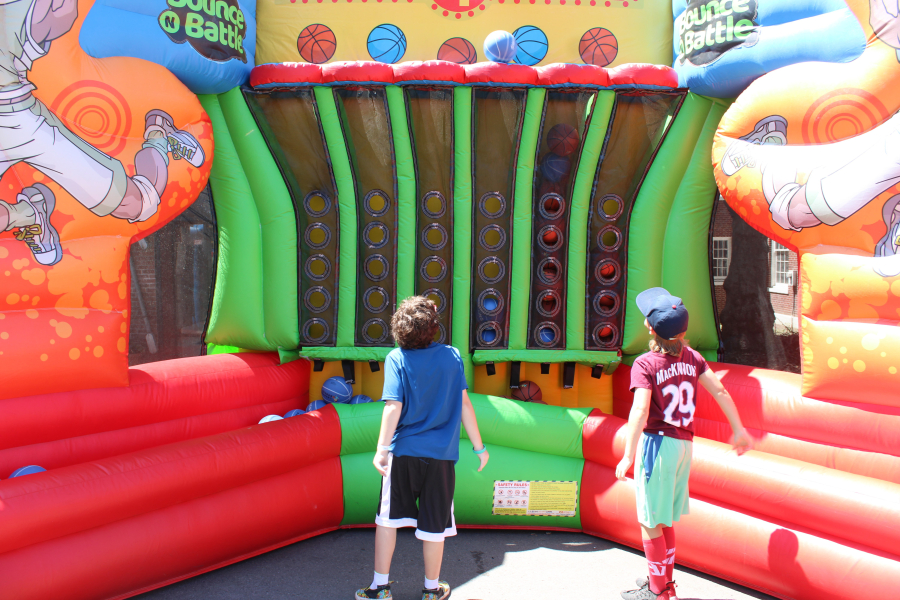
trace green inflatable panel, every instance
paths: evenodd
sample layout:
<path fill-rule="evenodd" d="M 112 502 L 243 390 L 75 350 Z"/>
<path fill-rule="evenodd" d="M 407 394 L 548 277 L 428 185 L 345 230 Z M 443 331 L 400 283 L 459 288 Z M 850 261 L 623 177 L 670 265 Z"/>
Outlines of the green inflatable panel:
<path fill-rule="evenodd" d="M 578 291 L 587 289 L 587 250 L 589 246 L 587 237 L 590 209 L 590 199 L 595 175 L 608 129 L 612 110 L 615 103 L 615 92 L 608 90 L 598 91 L 594 104 L 590 124 L 584 143 L 572 192 L 569 234 L 566 315 L 566 350 L 584 351 L 586 295 Z"/>
<path fill-rule="evenodd" d="M 711 151 L 714 136 L 719 122 L 730 102 L 714 100 L 694 149 L 686 174 L 678 188 L 668 220 L 663 250 L 662 277 L 662 286 L 683 300 L 691 315 L 687 336 L 694 349 L 717 351 L 719 343 L 715 314 L 715 307 L 710 284 L 709 259 L 709 228 L 717 191 L 713 173 Z"/>
<path fill-rule="evenodd" d="M 415 294 L 415 261 L 417 200 L 416 195 L 416 176 L 405 101 L 402 89 L 398 86 L 386 86 L 386 94 L 390 115 L 394 146 L 395 162 L 398 184 L 397 294 L 396 305 L 406 298 Z M 403 251 L 408 248 L 413 250 Z"/>
<path fill-rule="evenodd" d="M 515 199 L 513 213 L 512 236 L 512 261 L 510 277 L 509 340 L 508 348 L 512 350 L 524 350 L 527 344 L 530 289 L 532 221 L 534 175 L 534 166 L 547 88 L 533 88 L 528 90 L 525 112 L 522 127 L 515 178 Z"/>
<path fill-rule="evenodd" d="M 250 186 L 244 173 L 217 96 L 213 95 L 199 95 L 199 101 L 210 117 L 216 136 L 216 153 L 210 175 L 210 180 L 215 206 L 218 231 L 218 257 L 213 299 L 205 341 L 216 345 L 258 349 L 277 349 L 265 337 L 262 256 L 262 240 L 259 217 Z"/>
<path fill-rule="evenodd" d="M 471 276 L 472 212 L 472 132 L 471 128 L 472 110 L 472 87 L 458 86 L 453 90 L 454 146 L 454 217 L 453 224 L 454 247 L 453 258 L 455 267 L 453 271 L 452 324 L 452 343 L 459 351 L 464 365 L 466 378 L 469 386 L 474 385 L 474 370 L 469 350 L 470 346 Z"/>
<path fill-rule="evenodd" d="M 219 96 L 220 104 L 244 173 L 249 183 L 261 224 L 263 284 L 263 313 L 266 337 L 269 343 L 282 348 L 293 349 L 299 345 L 297 240 L 296 218 L 291 197 L 278 168 L 239 88 L 234 89 Z"/>
<path fill-rule="evenodd" d="M 516 361 L 530 363 L 551 363 L 574 362 L 585 366 L 608 365 L 620 362 L 617 352 L 611 351 L 557 350 L 527 350 L 477 350 L 473 356 L 473 363 L 479 365 L 485 364 L 489 362 L 505 362 Z"/>
<path fill-rule="evenodd" d="M 622 354 L 639 354 L 647 349 L 647 332 L 643 325 L 644 318 L 634 303 L 637 294 L 648 288 L 662 285 L 663 248 L 670 211 L 675 194 L 692 158 L 692 152 L 685 152 L 685 148 L 695 148 L 713 102 L 690 92 L 685 99 L 660 148 L 641 187 L 632 210 L 628 236 L 627 287 Z"/>

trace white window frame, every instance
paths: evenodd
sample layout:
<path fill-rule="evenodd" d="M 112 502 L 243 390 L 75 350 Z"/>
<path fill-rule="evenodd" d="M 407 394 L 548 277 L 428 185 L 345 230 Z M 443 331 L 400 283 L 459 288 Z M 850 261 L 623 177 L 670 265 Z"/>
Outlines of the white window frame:
<path fill-rule="evenodd" d="M 789 294 L 793 285 L 793 279 L 796 275 L 790 267 L 790 258 L 791 252 L 789 249 L 774 241 L 770 241 L 770 280 L 772 285 L 768 290 L 770 293 Z M 777 263 L 777 257 L 776 253 L 783 251 L 787 253 L 787 268 L 784 272 L 788 281 L 786 282 L 777 283 L 778 276 Z"/>
<path fill-rule="evenodd" d="M 726 255 L 726 275 L 721 277 L 714 275 L 714 285 L 722 285 L 727 276 L 727 275 L 730 270 L 730 266 L 732 255 L 732 237 L 713 237 L 713 268 L 715 273 L 715 243 L 718 241 L 724 241 L 726 244 L 727 257 Z"/>

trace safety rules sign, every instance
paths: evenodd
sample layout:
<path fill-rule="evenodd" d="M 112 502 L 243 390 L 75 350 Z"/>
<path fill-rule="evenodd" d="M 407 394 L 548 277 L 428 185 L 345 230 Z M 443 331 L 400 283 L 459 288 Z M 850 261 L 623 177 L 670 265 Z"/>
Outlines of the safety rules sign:
<path fill-rule="evenodd" d="M 578 492 L 576 481 L 495 481 L 492 514 L 500 515 L 548 516 L 574 517 L 576 513 Z"/>

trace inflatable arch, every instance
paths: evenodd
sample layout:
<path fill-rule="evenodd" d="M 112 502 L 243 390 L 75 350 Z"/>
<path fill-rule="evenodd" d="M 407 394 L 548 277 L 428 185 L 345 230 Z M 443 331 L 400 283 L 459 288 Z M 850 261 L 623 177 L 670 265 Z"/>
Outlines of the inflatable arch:
<path fill-rule="evenodd" d="M 120 197 L 91 197 L 100 170 L 68 179 L 32 156 L 4 172 L 5 199 L 54 195 L 58 253 L 36 254 L 24 238 L 42 234 L 27 223 L 0 237 L 0 365 L 0 567 L 4 594 L 17 599 L 129 597 L 335 528 L 368 525 L 379 480 L 371 464 L 382 404 L 331 404 L 295 417 L 259 424 L 260 418 L 308 407 L 328 377 L 343 376 L 358 393 L 381 397 L 381 362 L 393 346 L 386 323 L 397 300 L 418 292 L 439 300 L 443 340 L 460 348 L 491 463 L 483 473 L 459 469 L 456 502 L 460 526 L 576 530 L 639 547 L 632 482 L 615 480 L 630 404 L 629 365 L 647 344 L 633 297 L 645 287 L 662 285 L 683 298 L 693 314 L 688 336 L 724 380 L 757 444 L 743 457 L 729 451 L 727 422 L 708 394 L 697 397 L 691 511 L 680 524 L 678 562 L 784 599 L 845 599 L 881 594 L 899 580 L 900 414 L 896 397 L 897 301 L 893 143 L 899 16 L 864 2 L 662 2 L 476 3 L 323 4 L 280 0 L 63 1 L 55 38 L 35 41 L 28 77 L 40 116 L 128 186 L 157 183 L 158 209 L 145 187 L 138 219 L 122 218 Z M 801 252 L 804 373 L 796 375 L 715 362 L 720 341 L 711 291 L 709 232 L 713 204 L 719 192 L 753 227 Z M 128 367 L 129 245 L 173 220 L 208 183 L 215 203 L 218 260 L 203 356 Z M 568 516 L 495 515 L 492 492 L 496 480 L 575 482 L 576 500 Z M 441 21 L 440 39 L 482 40 L 488 32 L 487 11 L 508 20 L 511 31 L 547 21 L 541 36 L 529 29 L 516 36 L 530 55 L 508 64 L 473 62 L 464 43 L 446 49 L 401 18 Z M 703 15 L 726 19 L 719 58 L 703 63 L 676 50 Z M 617 36 L 615 56 L 600 31 L 588 41 L 607 63 L 598 65 L 551 10 L 589 15 Z M 36 38 L 28 0 L 4 4 L 0 18 Z M 336 32 L 337 51 L 319 25 L 350 6 L 360 17 Z M 524 379 L 540 384 L 546 405 L 505 398 Z M 840 38 L 825 49 L 788 36 L 812 26 Z M 167 180 L 149 180 L 143 151 L 165 157 Z M 728 10 L 748 12 L 739 45 L 728 39 Z M 865 203 L 838 184 L 849 173 L 866 193 Z M 409 35 L 408 52 L 396 57 L 398 35 Z M 29 463 L 47 471 L 8 478 Z M 551 49 L 532 64 L 543 38 Z"/>

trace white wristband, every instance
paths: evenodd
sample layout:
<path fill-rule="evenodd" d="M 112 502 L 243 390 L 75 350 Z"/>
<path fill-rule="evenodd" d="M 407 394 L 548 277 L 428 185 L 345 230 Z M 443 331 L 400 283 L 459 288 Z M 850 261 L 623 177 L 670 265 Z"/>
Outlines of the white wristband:
<path fill-rule="evenodd" d="M 390 446 L 386 446 L 378 444 L 377 447 L 378 451 L 390 451 Z"/>

